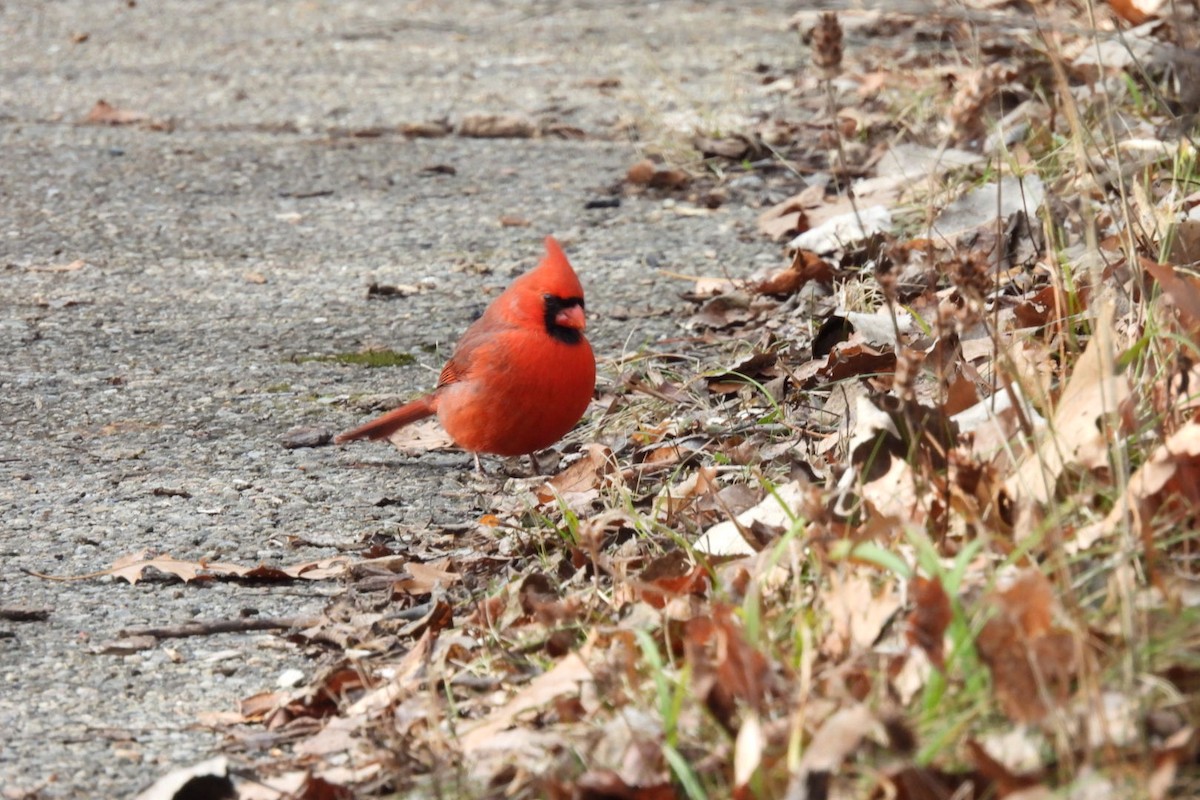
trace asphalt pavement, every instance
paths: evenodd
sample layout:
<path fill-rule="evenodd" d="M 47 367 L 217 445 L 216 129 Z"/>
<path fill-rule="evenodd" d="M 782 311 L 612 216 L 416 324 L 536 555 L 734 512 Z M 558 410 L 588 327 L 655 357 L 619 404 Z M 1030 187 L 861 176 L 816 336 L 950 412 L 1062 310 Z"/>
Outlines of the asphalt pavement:
<path fill-rule="evenodd" d="M 66 582 L 30 575 L 87 576 L 141 551 L 242 564 L 286 565 L 355 552 L 375 536 L 403 546 L 477 517 L 488 501 L 461 453 L 406 457 L 384 445 L 285 449 L 282 434 L 300 424 L 338 430 L 364 419 L 372 402 L 429 388 L 455 336 L 512 275 L 536 262 L 548 232 L 560 238 L 584 282 L 601 383 L 614 379 L 614 358 L 684 332 L 686 284 L 666 274 L 742 275 L 779 259 L 778 249 L 755 234 L 756 186 L 751 180 L 715 212 L 697 210 L 680 197 L 625 196 L 614 188 L 646 148 L 687 141 L 690 130 L 727 131 L 787 101 L 756 89 L 755 65 L 789 66 L 802 59 L 785 3 L 687 2 L 287 2 L 20 0 L 0 3 L 0 608 L 45 611 L 44 618 L 0 623 L 0 797 L 127 797 L 169 770 L 218 753 L 224 739 L 204 722 L 294 670 L 311 674 L 312 658 L 276 632 L 239 633 L 175 639 L 127 654 L 109 646 L 123 629 L 191 621 L 317 615 L 340 590 L 336 580 L 269 584 L 151 578 L 134 584 L 104 576 Z M 519 116 L 537 135 L 518 138 L 470 138 L 453 132 L 468 118 L 480 114 Z M 373 370 L 336 359 L 372 347 L 412 356 L 408 365 Z M 371 283 L 402 288 L 388 299 L 368 296 Z M 449 126 L 451 133 L 434 139 L 405 135 Z"/>

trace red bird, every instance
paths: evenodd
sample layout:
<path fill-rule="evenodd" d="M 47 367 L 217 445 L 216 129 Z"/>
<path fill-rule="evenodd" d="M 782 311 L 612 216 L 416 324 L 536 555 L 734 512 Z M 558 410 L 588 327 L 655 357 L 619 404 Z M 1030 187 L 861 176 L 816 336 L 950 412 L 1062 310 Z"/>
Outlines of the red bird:
<path fill-rule="evenodd" d="M 383 439 L 408 424 L 436 414 L 441 424 L 459 446 L 470 452 L 512 456 L 528 454 L 547 448 L 568 432 L 582 416 L 592 397 L 595 381 L 595 359 L 585 335 L 584 293 L 576 275 L 554 237 L 545 238 L 546 258 L 534 269 L 517 278 L 466 331 L 442 370 L 435 391 L 336 437 L 338 443 L 359 439 Z"/>

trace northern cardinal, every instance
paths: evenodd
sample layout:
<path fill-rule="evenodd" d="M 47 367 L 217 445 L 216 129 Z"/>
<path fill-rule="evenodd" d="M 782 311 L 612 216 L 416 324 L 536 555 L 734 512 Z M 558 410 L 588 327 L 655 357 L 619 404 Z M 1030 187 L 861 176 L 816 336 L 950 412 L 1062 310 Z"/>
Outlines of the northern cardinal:
<path fill-rule="evenodd" d="M 585 335 L 584 293 L 578 279 L 555 238 L 545 238 L 546 255 L 537 267 L 517 278 L 465 332 L 441 372 L 436 390 L 336 437 L 335 442 L 385 438 L 406 425 L 436 414 L 441 424 L 459 446 L 475 454 L 488 453 L 504 456 L 529 454 L 547 448 L 568 432 L 582 416 L 592 397 L 595 381 L 595 359 Z"/>

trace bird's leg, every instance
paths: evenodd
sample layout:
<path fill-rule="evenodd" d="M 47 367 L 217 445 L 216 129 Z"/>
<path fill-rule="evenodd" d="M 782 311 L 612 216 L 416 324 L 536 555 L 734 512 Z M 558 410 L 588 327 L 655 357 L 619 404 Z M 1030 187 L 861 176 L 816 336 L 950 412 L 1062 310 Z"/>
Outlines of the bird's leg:
<path fill-rule="evenodd" d="M 533 476 L 541 476 L 543 472 L 536 452 L 532 452 L 528 454 L 532 468 Z"/>
<path fill-rule="evenodd" d="M 474 452 L 473 454 L 475 470 L 478 475 L 486 475 L 486 473 L 483 469 L 481 463 L 478 452 Z"/>

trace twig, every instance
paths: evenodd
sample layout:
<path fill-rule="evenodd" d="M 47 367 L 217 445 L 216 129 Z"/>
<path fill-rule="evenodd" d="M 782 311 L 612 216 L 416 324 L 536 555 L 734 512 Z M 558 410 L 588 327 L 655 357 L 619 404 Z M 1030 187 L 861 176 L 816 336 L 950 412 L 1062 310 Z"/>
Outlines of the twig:
<path fill-rule="evenodd" d="M 36 608 L 21 606 L 0 606 L 0 619 L 18 622 L 41 621 L 48 619 L 51 613 L 51 609 L 47 608 Z"/>
<path fill-rule="evenodd" d="M 211 635 L 223 633 L 234 633 L 266 630 L 300 628 L 310 627 L 318 622 L 318 618 L 311 617 L 264 618 L 256 617 L 250 617 L 242 619 L 234 619 L 198 621 L 172 626 L 134 628 L 120 630 L 119 637 L 148 636 L 159 638 L 181 638 Z"/>

